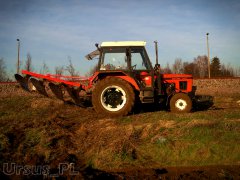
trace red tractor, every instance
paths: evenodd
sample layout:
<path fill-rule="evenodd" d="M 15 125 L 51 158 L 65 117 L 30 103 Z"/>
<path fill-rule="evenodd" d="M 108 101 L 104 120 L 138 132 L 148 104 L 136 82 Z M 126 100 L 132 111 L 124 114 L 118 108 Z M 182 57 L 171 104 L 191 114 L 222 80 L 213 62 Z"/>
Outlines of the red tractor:
<path fill-rule="evenodd" d="M 14 75 L 23 88 L 29 91 L 34 87 L 43 95 L 48 96 L 46 89 L 49 87 L 52 91 L 59 99 L 64 100 L 64 91 L 66 91 L 76 104 L 83 105 L 83 100 L 86 97 L 90 97 L 93 106 L 97 113 L 102 113 L 108 116 L 121 116 L 129 114 L 133 109 L 137 102 L 144 103 L 155 103 L 156 106 L 160 106 L 160 103 L 167 107 L 169 107 L 171 111 L 180 113 L 191 112 L 194 102 L 213 101 L 212 97 L 202 96 L 195 96 L 195 92 L 196 88 L 192 86 L 193 82 L 192 75 L 182 74 L 162 74 L 160 66 L 158 63 L 158 57 L 157 42 L 155 42 L 156 54 L 156 63 L 154 67 L 152 65 L 146 50 L 145 48 L 146 42 L 142 41 L 123 41 L 119 42 L 103 42 L 100 46 L 96 44 L 97 49 L 85 57 L 89 60 L 91 60 L 95 57 L 99 57 L 98 67 L 95 73 L 90 78 L 80 79 L 78 78 L 74 80 L 75 77 L 48 75 L 39 74 L 23 70 L 22 73 L 27 75 L 24 77 L 18 74 Z"/>

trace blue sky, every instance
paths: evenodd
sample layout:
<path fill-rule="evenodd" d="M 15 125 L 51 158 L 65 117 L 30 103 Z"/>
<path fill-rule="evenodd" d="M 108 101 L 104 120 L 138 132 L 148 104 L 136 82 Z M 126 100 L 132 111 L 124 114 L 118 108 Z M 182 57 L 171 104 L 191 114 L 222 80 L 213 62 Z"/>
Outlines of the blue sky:
<path fill-rule="evenodd" d="M 53 72 L 54 67 L 68 64 L 68 57 L 71 57 L 73 63 L 78 71 L 83 75 L 96 63 L 85 60 L 84 56 L 89 52 L 95 49 L 94 43 L 105 41 L 140 40 L 147 41 L 147 47 L 149 55 L 153 63 L 155 59 L 153 40 L 159 41 L 159 60 L 162 65 L 172 64 L 176 58 L 181 58 L 185 61 L 191 61 L 199 55 L 203 55 L 207 54 L 206 43 L 206 32 L 209 32 L 210 57 L 218 56 L 223 64 L 231 63 L 232 66 L 240 66 L 240 0 L 127 0 L 60 0 L 0 0 L 0 58 L 4 58 L 7 67 L 10 73 L 14 73 L 16 68 L 17 52 L 17 38 L 21 40 L 20 60 L 25 62 L 27 53 L 31 53 L 34 68 L 37 72 L 42 66 L 44 61 Z"/>

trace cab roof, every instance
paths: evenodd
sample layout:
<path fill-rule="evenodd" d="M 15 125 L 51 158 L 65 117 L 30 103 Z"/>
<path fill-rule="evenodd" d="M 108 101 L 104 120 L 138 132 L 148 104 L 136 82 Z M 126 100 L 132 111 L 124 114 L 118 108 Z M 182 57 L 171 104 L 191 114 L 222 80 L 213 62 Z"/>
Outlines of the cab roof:
<path fill-rule="evenodd" d="M 101 43 L 101 47 L 112 47 L 116 46 L 114 47 L 129 46 L 145 46 L 146 44 L 146 42 L 144 41 L 116 41 L 112 42 L 103 42 Z"/>

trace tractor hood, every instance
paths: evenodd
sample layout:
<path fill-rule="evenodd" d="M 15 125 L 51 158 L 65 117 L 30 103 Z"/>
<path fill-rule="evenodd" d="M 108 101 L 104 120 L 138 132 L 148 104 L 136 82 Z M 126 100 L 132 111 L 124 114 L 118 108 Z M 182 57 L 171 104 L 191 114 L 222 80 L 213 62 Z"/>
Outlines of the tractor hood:
<path fill-rule="evenodd" d="M 163 80 L 174 79 L 193 79 L 192 75 L 188 74 L 162 74 L 162 76 Z"/>

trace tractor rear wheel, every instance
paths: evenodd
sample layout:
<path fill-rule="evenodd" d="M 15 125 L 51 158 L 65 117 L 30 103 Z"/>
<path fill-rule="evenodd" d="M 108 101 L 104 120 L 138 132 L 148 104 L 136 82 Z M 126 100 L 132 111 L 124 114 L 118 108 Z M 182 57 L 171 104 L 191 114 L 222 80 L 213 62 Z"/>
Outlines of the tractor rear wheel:
<path fill-rule="evenodd" d="M 121 116 L 127 115 L 132 109 L 134 105 L 135 100 L 135 96 L 134 91 L 130 84 L 124 80 L 119 78 L 112 77 L 108 77 L 104 79 L 97 83 L 93 91 L 92 98 L 92 103 L 94 108 L 97 113 L 102 113 L 104 114 L 112 117 Z"/>
<path fill-rule="evenodd" d="M 192 107 L 192 101 L 188 95 L 183 93 L 178 93 L 176 94 L 171 98 L 170 103 L 170 109 L 172 112 L 181 113 L 186 113 L 191 111 Z"/>

